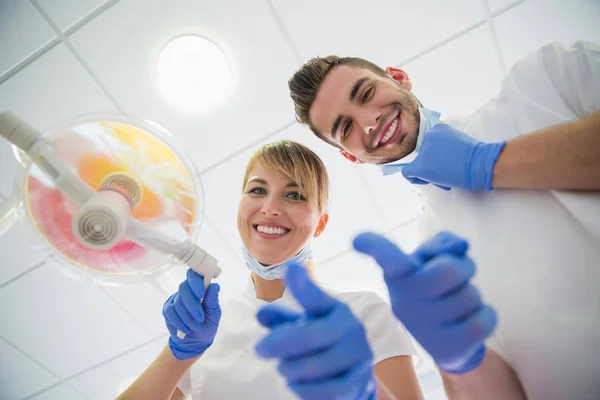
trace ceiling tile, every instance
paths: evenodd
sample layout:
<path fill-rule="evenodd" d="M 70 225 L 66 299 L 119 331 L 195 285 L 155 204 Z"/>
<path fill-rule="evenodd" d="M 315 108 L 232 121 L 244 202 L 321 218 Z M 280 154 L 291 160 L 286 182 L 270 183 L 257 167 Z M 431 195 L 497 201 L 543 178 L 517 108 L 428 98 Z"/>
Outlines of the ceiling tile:
<path fill-rule="evenodd" d="M 396 174 L 391 176 L 383 176 L 378 166 L 370 165 L 363 165 L 359 169 L 362 174 L 377 207 L 382 214 L 385 220 L 387 230 L 392 229 L 409 221 L 417 217 L 421 214 L 422 202 L 410 183 L 400 174 Z"/>
<path fill-rule="evenodd" d="M 0 275 L 0 286 L 42 262 L 47 258 L 47 254 L 38 247 L 39 242 L 36 239 L 30 240 L 34 233 L 25 220 L 20 220 L 4 235 L 0 239 Z"/>
<path fill-rule="evenodd" d="M 88 398 L 83 395 L 66 384 L 61 384 L 28 399 L 29 400 L 85 400 Z"/>
<path fill-rule="evenodd" d="M 43 132 L 53 128 L 61 122 L 73 117 L 96 112 L 115 112 L 114 107 L 64 45 L 59 45 L 0 85 L 0 110 L 12 111 L 33 126 Z M 0 193 L 7 195 L 12 192 L 12 186 L 17 164 L 8 145 L 3 140 L 0 144 L 0 168 L 3 172 L 0 176 Z"/>
<path fill-rule="evenodd" d="M 526 0 L 485 0 L 488 4 L 492 13 L 497 12 L 504 8 L 508 7 L 517 3 L 525 1 Z"/>
<path fill-rule="evenodd" d="M 109 362 L 84 373 L 70 380 L 69 384 L 78 390 L 92 400 L 97 400 L 113 399 L 136 379 L 151 363 L 165 346 L 167 341 L 166 336 L 119 357 Z"/>
<path fill-rule="evenodd" d="M 0 76 L 47 43 L 51 41 L 56 36 L 50 27 L 34 7 L 30 1 L 14 0 L 2 0 L 0 5 L 0 45 Z"/>
<path fill-rule="evenodd" d="M 98 287 L 82 283 L 68 277 L 48 263 L 0 289 L 0 304 L 18 305 L 18 307 L 1 307 L 0 312 L 0 335 L 61 378 L 67 377 L 117 355 L 150 339 L 150 335 L 124 312 L 107 296 Z"/>
<path fill-rule="evenodd" d="M 59 378 L 40 366 L 4 340 L 0 337 L 0 398 L 5 399 L 20 399 L 28 396 L 54 384 L 59 381 Z M 6 303 L 2 308 L 7 308 Z"/>
<path fill-rule="evenodd" d="M 400 3 L 396 0 L 375 0 L 366 5 L 364 1 L 356 0 L 340 2 L 334 1 L 311 0 L 299 2 L 293 2 L 282 0 L 272 0 L 276 9 L 291 37 L 293 42 L 304 59 L 333 54 L 341 56 L 358 56 L 369 60 L 383 67 L 401 62 L 456 33 L 476 23 L 485 19 L 485 11 L 481 0 L 448 1 L 440 0 L 408 1 Z"/>
<path fill-rule="evenodd" d="M 63 31 L 74 23 L 78 21 L 95 9 L 103 4 L 108 2 L 110 0 L 62 0 L 58 2 L 54 0 L 37 0 L 37 2 L 44 10 L 57 26 Z"/>
<path fill-rule="evenodd" d="M 409 75 L 413 83 L 413 92 L 422 102 L 426 107 L 441 111 L 442 117 L 454 114 L 463 114 L 473 112 L 490 99 L 499 89 L 503 73 L 489 32 L 489 28 L 486 24 L 464 34 L 429 53 L 407 64 L 401 66 Z"/>
<path fill-rule="evenodd" d="M 494 18 L 494 22 L 501 50 L 507 67 L 511 66 L 529 53 L 553 41 L 571 42 L 577 40 L 600 41 L 600 2 L 596 0 L 528 0 Z"/>
<path fill-rule="evenodd" d="M 389 296 L 386 285 L 383 279 L 382 271 L 378 264 L 372 258 L 354 250 L 351 250 L 346 253 L 322 264 L 317 264 L 315 270 L 316 281 L 324 287 L 330 289 L 341 291 L 363 290 L 375 292 L 386 301 L 389 301 Z"/>
<path fill-rule="evenodd" d="M 251 148 L 207 173 L 202 177 L 205 190 L 207 215 L 217 228 L 232 245 L 235 250 L 241 247 L 241 241 L 237 229 L 236 215 L 242 188 L 241 187 L 246 164 L 253 152 L 264 144 L 283 139 L 294 140 L 307 146 L 320 156 L 327 168 L 331 183 L 328 226 L 320 237 L 311 242 L 316 261 L 325 260 L 350 248 L 352 238 L 360 231 L 367 230 L 384 231 L 386 227 L 371 196 L 367 192 L 365 185 L 359 173 L 360 167 L 347 162 L 336 150 L 315 137 L 308 129 L 298 124 L 294 124 L 290 128 Z"/>
<path fill-rule="evenodd" d="M 125 0 L 116 4 L 70 37 L 72 43 L 112 95 L 129 114 L 152 120 L 172 132 L 186 148 L 201 170 L 250 143 L 278 129 L 293 119 L 293 109 L 286 82 L 296 66 L 297 62 L 279 30 L 265 2 L 260 0 L 234 1 L 211 3 L 188 0 L 165 2 L 161 0 Z M 235 80 L 233 94 L 226 104 L 210 112 L 200 113 L 181 112 L 167 104 L 156 88 L 155 79 L 155 62 L 161 48 L 171 39 L 182 34 L 197 34 L 213 40 L 228 55 Z"/>

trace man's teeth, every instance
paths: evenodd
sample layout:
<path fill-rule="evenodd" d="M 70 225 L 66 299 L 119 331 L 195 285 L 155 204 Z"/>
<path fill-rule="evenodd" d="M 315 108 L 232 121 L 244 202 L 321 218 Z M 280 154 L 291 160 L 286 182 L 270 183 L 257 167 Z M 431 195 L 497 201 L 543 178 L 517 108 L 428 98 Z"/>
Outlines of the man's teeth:
<path fill-rule="evenodd" d="M 256 229 L 260 232 L 266 234 L 274 235 L 279 234 L 284 234 L 288 232 L 288 230 L 284 228 L 278 227 L 268 227 L 266 226 L 258 225 Z"/>
<path fill-rule="evenodd" d="M 393 135 L 398 125 L 398 116 L 392 123 L 384 136 L 381 140 L 379 144 L 380 145 L 384 145 Z"/>

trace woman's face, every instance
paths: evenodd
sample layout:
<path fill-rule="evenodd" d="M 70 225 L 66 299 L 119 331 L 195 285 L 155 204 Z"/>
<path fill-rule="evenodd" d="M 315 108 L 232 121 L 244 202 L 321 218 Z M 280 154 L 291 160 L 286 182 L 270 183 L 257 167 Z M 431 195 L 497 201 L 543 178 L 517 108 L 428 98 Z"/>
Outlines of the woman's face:
<path fill-rule="evenodd" d="M 296 183 L 272 168 L 266 168 L 258 161 L 251 171 L 238 208 L 238 229 L 244 245 L 256 260 L 265 265 L 278 264 L 295 255 L 302 250 L 313 236 L 318 236 L 325 227 L 327 220 L 327 214 L 320 214 L 317 209 L 312 208 L 304 197 Z"/>

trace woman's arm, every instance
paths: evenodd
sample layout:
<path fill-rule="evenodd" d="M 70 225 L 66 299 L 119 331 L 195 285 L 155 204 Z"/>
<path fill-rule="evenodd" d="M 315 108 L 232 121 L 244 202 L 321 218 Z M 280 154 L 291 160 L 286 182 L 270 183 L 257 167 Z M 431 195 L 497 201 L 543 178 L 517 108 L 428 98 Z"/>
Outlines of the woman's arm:
<path fill-rule="evenodd" d="M 462 375 L 452 374 L 442 372 L 441 374 L 448 399 L 453 400 L 476 400 L 480 399 L 493 400 L 526 400 L 526 396 L 522 387 L 519 379 L 514 370 L 495 352 L 487 347 L 485 357 L 481 365 L 475 369 Z"/>
<path fill-rule="evenodd" d="M 384 360 L 376 364 L 374 370 L 375 376 L 378 383 L 384 386 L 388 393 L 381 391 L 378 384 L 378 399 L 389 399 L 388 395 L 392 395 L 391 399 L 402 400 L 420 400 L 424 399 L 414 366 L 412 356 L 396 356 Z"/>
<path fill-rule="evenodd" d="M 167 345 L 153 362 L 122 394 L 117 397 L 117 400 L 139 399 L 150 400 L 169 400 L 176 390 L 177 384 L 186 372 L 201 355 L 197 357 L 183 361 L 176 359 Z"/>

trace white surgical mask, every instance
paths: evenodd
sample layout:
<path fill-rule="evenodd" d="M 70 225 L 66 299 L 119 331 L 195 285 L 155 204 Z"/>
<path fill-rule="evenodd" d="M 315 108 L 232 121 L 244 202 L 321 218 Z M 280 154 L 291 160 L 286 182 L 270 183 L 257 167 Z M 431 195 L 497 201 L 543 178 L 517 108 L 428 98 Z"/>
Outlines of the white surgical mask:
<path fill-rule="evenodd" d="M 308 245 L 295 256 L 288 259 L 281 263 L 265 266 L 256 260 L 245 247 L 242 247 L 242 252 L 247 266 L 249 270 L 256 273 L 261 277 L 267 280 L 282 279 L 284 278 L 289 265 L 295 263 L 305 267 L 312 258 L 312 252 L 309 245 Z"/>
<path fill-rule="evenodd" d="M 421 147 L 423 139 L 427 132 L 431 130 L 436 125 L 441 122 L 439 118 L 441 114 L 438 112 L 425 108 L 418 109 L 420 117 L 419 130 L 415 150 L 406 156 L 398 160 L 385 164 L 379 166 L 384 176 L 385 175 L 390 175 L 401 171 L 404 166 L 412 162 L 417 156 Z"/>

